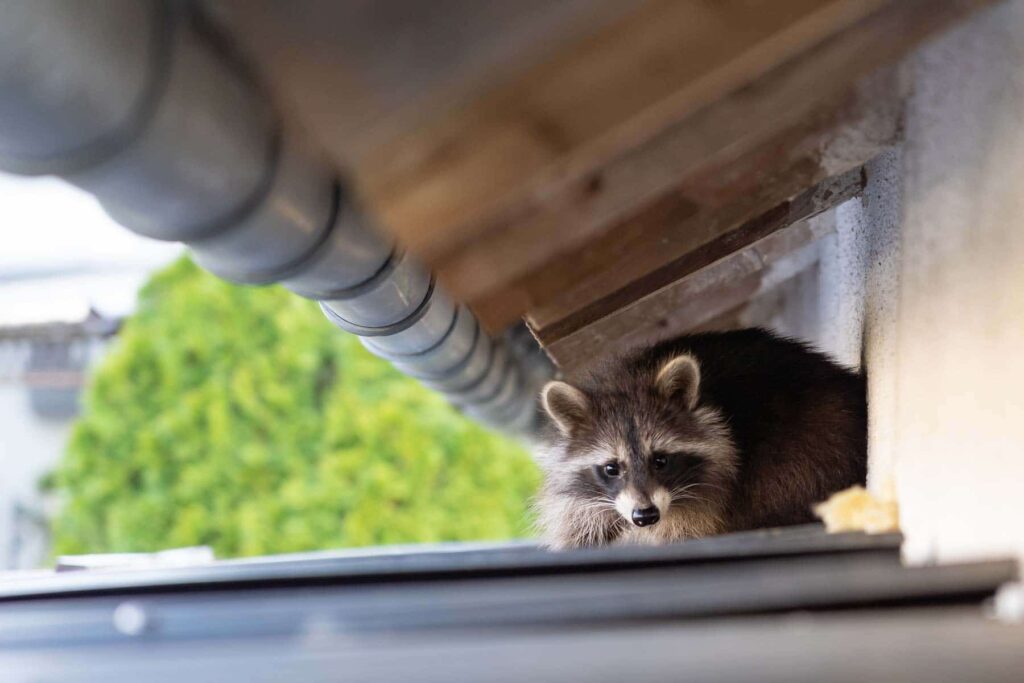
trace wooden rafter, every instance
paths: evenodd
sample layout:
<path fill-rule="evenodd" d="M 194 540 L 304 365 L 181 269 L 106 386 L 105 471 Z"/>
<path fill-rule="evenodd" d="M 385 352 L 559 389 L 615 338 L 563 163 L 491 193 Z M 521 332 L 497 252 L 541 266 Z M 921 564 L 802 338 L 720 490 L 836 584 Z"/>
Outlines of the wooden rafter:
<path fill-rule="evenodd" d="M 218 15 L 263 66 L 279 95 L 347 172 L 374 219 L 431 267 L 455 297 L 470 304 L 492 333 L 524 317 L 557 361 L 589 345 L 586 334 L 606 334 L 639 302 L 654 302 L 712 254 L 721 259 L 750 240 L 733 241 L 752 225 L 774 225 L 772 214 L 826 179 L 860 166 L 897 136 L 901 97 L 895 70 L 886 70 L 924 39 L 994 0 L 569 0 L 558 1 L 444 0 L 434 12 L 408 0 L 344 3 L 302 0 L 284 6 L 271 0 L 217 0 Z M 741 297 L 741 277 L 724 301 Z"/>

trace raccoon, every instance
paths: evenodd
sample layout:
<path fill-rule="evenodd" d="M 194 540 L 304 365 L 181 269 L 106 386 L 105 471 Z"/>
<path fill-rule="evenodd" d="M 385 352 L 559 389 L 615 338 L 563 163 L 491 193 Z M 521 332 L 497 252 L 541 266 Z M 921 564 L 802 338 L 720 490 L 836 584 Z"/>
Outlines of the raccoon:
<path fill-rule="evenodd" d="M 658 544 L 726 532 L 811 522 L 811 506 L 838 490 L 864 482 L 866 475 L 866 379 L 804 345 L 757 328 L 735 331 L 689 335 L 668 340 L 598 368 L 574 386 L 562 381 L 550 381 L 541 392 L 542 405 L 551 422 L 536 457 L 546 477 L 537 501 L 537 520 L 547 544 L 557 549 L 618 543 Z"/>

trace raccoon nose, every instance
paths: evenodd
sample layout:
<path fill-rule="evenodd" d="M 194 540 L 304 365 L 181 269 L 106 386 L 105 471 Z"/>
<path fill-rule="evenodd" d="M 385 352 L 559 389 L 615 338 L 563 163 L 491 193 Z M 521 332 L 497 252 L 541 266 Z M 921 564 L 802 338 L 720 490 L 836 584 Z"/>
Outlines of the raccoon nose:
<path fill-rule="evenodd" d="M 654 506 L 642 509 L 635 509 L 632 513 L 631 517 L 634 524 L 639 527 L 654 525 L 660 520 L 660 514 L 658 508 Z"/>

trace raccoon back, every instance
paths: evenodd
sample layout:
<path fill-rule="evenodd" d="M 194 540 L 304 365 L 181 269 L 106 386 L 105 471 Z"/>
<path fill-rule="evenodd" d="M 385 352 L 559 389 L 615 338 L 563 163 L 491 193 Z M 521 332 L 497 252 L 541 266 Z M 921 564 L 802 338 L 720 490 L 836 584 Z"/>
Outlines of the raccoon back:
<path fill-rule="evenodd" d="M 812 522 L 811 506 L 836 491 L 865 481 L 867 422 L 865 378 L 799 342 L 781 338 L 759 328 L 726 332 L 688 335 L 657 344 L 633 359 L 640 367 L 653 368 L 684 351 L 697 357 L 701 369 L 700 402 L 719 408 L 728 423 L 739 454 L 740 470 L 730 505 L 730 526 L 734 530 Z"/>

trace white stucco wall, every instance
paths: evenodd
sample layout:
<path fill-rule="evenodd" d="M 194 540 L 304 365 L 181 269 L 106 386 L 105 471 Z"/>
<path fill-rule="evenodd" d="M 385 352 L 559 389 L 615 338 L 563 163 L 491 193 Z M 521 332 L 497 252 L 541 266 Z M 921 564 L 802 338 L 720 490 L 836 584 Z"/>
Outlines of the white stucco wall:
<path fill-rule="evenodd" d="M 897 148 L 883 153 L 867 166 L 867 186 L 863 196 L 836 208 L 836 235 L 823 244 L 820 268 L 822 272 L 820 320 L 825 321 L 824 347 L 843 362 L 867 369 L 869 428 L 869 487 L 886 495 L 892 483 L 892 469 L 895 458 L 897 352 L 902 212 L 902 150 Z"/>
<path fill-rule="evenodd" d="M 908 559 L 948 561 L 1013 552 L 1024 558 L 1024 321 L 1024 2 L 1017 0 L 991 9 L 921 50 L 909 66 L 914 89 L 907 108 L 904 153 L 904 199 L 899 307 L 893 379 L 895 402 L 894 468 Z"/>

